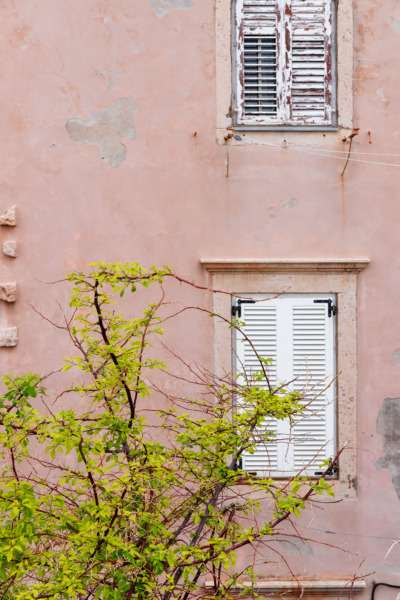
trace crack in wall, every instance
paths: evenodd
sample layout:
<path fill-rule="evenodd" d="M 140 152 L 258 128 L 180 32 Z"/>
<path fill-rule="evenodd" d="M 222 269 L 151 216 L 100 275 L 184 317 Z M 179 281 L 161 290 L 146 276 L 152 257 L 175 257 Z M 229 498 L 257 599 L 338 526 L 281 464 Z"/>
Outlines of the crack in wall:
<path fill-rule="evenodd" d="M 137 105 L 133 98 L 120 98 L 113 107 L 104 109 L 99 113 L 91 113 L 89 120 L 69 119 L 65 126 L 70 138 L 80 144 L 90 144 L 99 146 L 101 159 L 107 161 L 113 167 L 118 167 L 125 160 L 127 153 L 127 148 L 122 142 L 123 138 L 134 140 L 138 137 L 135 130 L 133 120 L 133 116 L 137 111 Z"/>

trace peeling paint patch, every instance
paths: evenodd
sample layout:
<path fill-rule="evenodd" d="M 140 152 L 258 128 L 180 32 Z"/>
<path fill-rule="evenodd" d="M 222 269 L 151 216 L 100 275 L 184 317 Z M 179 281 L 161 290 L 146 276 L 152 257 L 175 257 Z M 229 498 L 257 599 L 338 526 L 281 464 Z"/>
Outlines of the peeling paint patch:
<path fill-rule="evenodd" d="M 400 21 L 392 17 L 390 20 L 390 24 L 393 29 L 397 32 L 400 33 Z"/>
<path fill-rule="evenodd" d="M 284 204 L 283 203 L 283 208 L 293 208 L 297 205 L 298 201 L 296 198 L 292 198 L 287 202 Z"/>
<path fill-rule="evenodd" d="M 380 87 L 377 91 L 377 95 L 380 96 L 381 99 L 384 103 L 386 100 L 384 93 L 384 90 L 381 88 Z"/>
<path fill-rule="evenodd" d="M 382 436 L 383 440 L 384 455 L 375 465 L 377 469 L 385 468 L 391 472 L 393 486 L 400 500 L 400 398 L 389 398 L 385 399 L 381 410 L 378 415 L 377 422 L 377 432 Z"/>
<path fill-rule="evenodd" d="M 195 7 L 192 0 L 150 0 L 150 3 L 155 12 L 156 15 L 159 19 L 172 10 L 179 9 L 187 9 Z"/>
<path fill-rule="evenodd" d="M 108 81 L 108 89 L 111 89 L 115 87 L 115 80 L 114 82 L 115 77 L 124 76 L 126 75 L 126 71 L 122 70 L 120 70 L 106 69 L 105 71 L 107 75 Z"/>
<path fill-rule="evenodd" d="M 77 142 L 82 145 L 87 144 L 98 145 L 100 149 L 100 153 L 102 160 L 109 162 L 112 167 L 117 167 L 126 159 L 127 149 L 121 140 L 125 138 L 132 140 L 138 139 L 134 126 L 132 118 L 137 111 L 137 105 L 133 98 L 123 98 L 118 100 L 113 107 L 104 109 L 99 113 L 92 113 L 88 120 L 71 119 L 67 121 L 65 126 L 68 133 L 72 140 Z"/>
<path fill-rule="evenodd" d="M 110 21 L 110 18 L 106 16 L 105 18 L 104 16 L 104 24 L 110 26 L 111 32 L 113 35 L 115 32 L 115 28 L 114 24 Z"/>
<path fill-rule="evenodd" d="M 392 354 L 392 359 L 395 364 L 400 365 L 400 348 L 397 348 Z"/>
<path fill-rule="evenodd" d="M 311 546 L 307 542 L 295 537 L 283 535 L 274 536 L 274 540 L 279 541 L 280 551 L 285 555 L 289 555 L 300 554 L 306 556 L 312 556 L 313 552 Z"/>

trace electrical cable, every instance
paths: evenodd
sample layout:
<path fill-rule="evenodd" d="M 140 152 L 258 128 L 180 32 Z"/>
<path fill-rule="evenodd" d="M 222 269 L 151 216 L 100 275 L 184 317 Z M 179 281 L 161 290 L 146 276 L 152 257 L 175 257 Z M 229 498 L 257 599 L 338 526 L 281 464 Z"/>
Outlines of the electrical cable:
<path fill-rule="evenodd" d="M 386 586 L 392 588 L 400 589 L 400 585 L 390 584 L 383 582 L 374 582 L 373 585 L 371 595 L 371 600 L 374 600 L 375 592 L 376 588 L 379 586 Z"/>

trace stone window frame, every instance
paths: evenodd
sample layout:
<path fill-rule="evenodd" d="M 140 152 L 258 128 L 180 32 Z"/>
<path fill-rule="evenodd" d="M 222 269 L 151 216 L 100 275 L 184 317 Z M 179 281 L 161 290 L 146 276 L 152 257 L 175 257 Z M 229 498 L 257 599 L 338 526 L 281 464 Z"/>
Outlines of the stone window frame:
<path fill-rule="evenodd" d="M 336 72 L 337 86 L 336 93 L 337 125 L 335 129 L 320 131 L 314 127 L 309 131 L 296 130 L 296 127 L 285 127 L 281 129 L 261 126 L 255 131 L 251 126 L 248 131 L 242 126 L 236 131 L 237 135 L 233 137 L 234 129 L 232 114 L 233 72 L 232 45 L 232 6 L 233 0 L 216 0 L 215 11 L 216 37 L 216 70 L 217 140 L 221 143 L 229 142 L 234 145 L 239 145 L 248 143 L 265 144 L 293 144 L 328 145 L 338 141 L 346 140 L 353 131 L 353 0 L 341 0 L 337 3 L 336 22 Z"/>
<path fill-rule="evenodd" d="M 302 294 L 318 293 L 335 294 L 338 311 L 336 323 L 337 405 L 337 448 L 346 447 L 340 458 L 339 478 L 332 481 L 337 499 L 355 497 L 357 486 L 357 429 L 356 412 L 357 390 L 357 288 L 358 274 L 370 263 L 368 258 L 341 260 L 269 260 L 213 259 L 203 258 L 201 263 L 208 273 L 210 278 L 209 285 L 211 289 L 229 293 L 264 294 L 277 294 L 281 293 Z M 233 376 L 232 338 L 232 330 L 228 329 L 225 322 L 216 318 L 214 324 L 213 361 L 216 374 L 222 377 Z M 213 313 L 230 320 L 231 316 L 231 299 L 228 294 L 213 291 Z"/>

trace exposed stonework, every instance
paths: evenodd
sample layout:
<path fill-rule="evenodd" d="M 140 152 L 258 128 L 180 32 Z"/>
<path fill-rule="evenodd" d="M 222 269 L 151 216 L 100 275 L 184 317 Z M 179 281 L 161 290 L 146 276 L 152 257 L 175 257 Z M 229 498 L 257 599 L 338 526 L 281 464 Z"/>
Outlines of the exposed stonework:
<path fill-rule="evenodd" d="M 192 0 L 150 0 L 151 5 L 155 12 L 157 17 L 160 18 L 172 10 L 179 9 L 186 9 L 195 7 Z"/>
<path fill-rule="evenodd" d="M 16 282 L 8 282 L 6 283 L 0 283 L 0 301 L 4 301 L 10 303 L 15 302 L 16 300 L 17 286 Z"/>
<path fill-rule="evenodd" d="M 10 241 L 12 240 L 3 242 L 3 253 L 7 256 L 12 257 L 16 257 L 17 248 L 17 244 L 16 241 Z"/>
<path fill-rule="evenodd" d="M 394 488 L 400 500 L 400 398 L 388 398 L 384 400 L 381 410 L 378 415 L 377 422 L 377 432 L 382 435 L 384 455 L 380 460 L 376 462 L 376 469 L 384 468 L 390 471 Z"/>
<path fill-rule="evenodd" d="M 0 216 L 0 225 L 7 226 L 16 226 L 16 205 L 12 206 L 2 214 Z"/>
<path fill-rule="evenodd" d="M 18 341 L 18 331 L 17 327 L 11 327 L 7 328 L 0 328 L 0 347 L 13 347 L 17 345 Z"/>
<path fill-rule="evenodd" d="M 67 131 L 72 140 L 82 144 L 90 144 L 99 146 L 102 160 L 109 162 L 112 167 L 117 167 L 126 159 L 127 149 L 121 140 L 125 138 L 132 140 L 138 139 L 134 126 L 132 118 L 137 111 L 137 105 L 133 98 L 123 98 L 118 100 L 113 107 L 104 109 L 99 113 L 92 113 L 88 120 L 71 119 L 67 121 L 66 126 Z"/>

